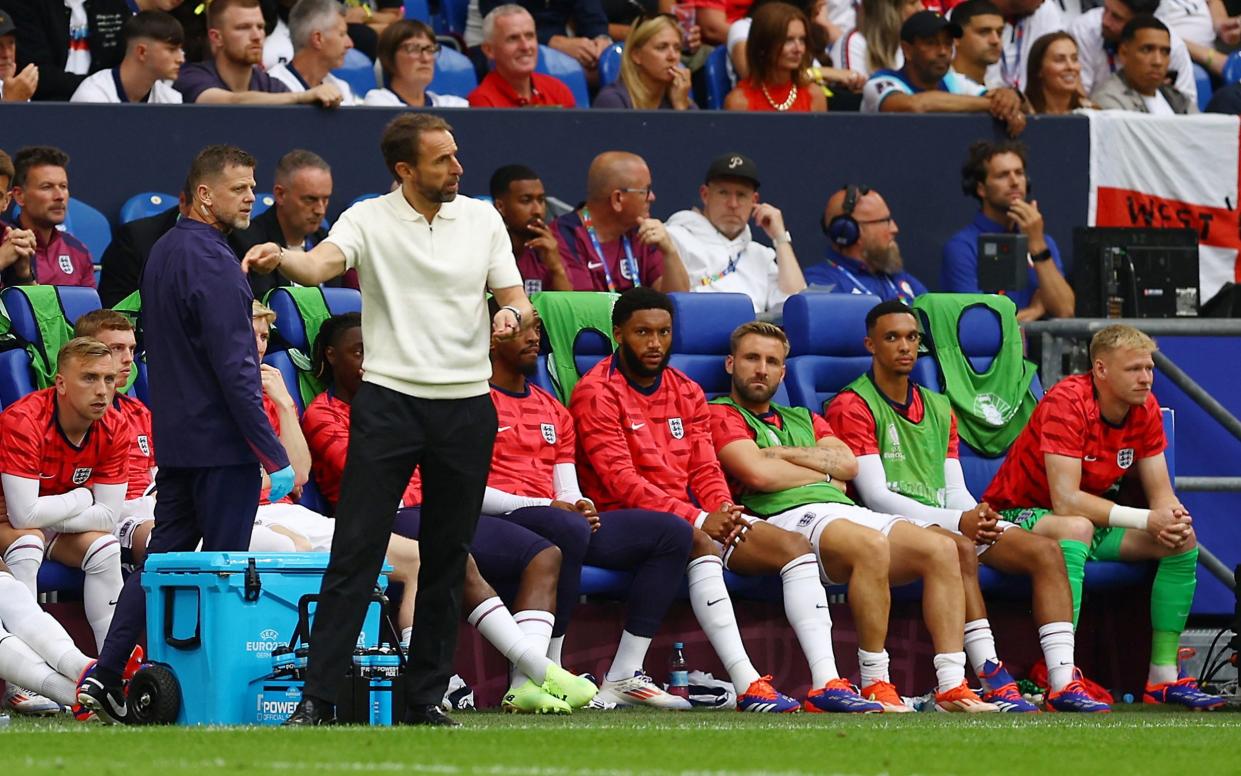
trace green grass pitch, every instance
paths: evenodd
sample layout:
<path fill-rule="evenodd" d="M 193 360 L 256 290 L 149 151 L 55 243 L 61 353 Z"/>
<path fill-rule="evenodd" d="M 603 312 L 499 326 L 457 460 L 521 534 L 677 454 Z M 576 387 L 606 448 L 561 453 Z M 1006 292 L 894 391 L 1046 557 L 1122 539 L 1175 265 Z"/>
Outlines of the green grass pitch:
<path fill-rule="evenodd" d="M 112 728 L 63 720 L 41 721 L 17 719 L 0 732 L 0 763 L 5 774 L 117 774 L 126 776 L 355 773 L 476 774 L 487 776 L 625 776 L 629 774 L 986 774 L 990 776 L 1031 773 L 1061 776 L 1092 774 L 1241 774 L 1241 714 L 1228 711 L 1207 714 L 1120 706 L 1115 714 L 1088 717 L 1064 714 L 970 716 L 929 713 L 857 717 L 802 714 L 778 717 L 717 711 L 674 713 L 637 709 L 614 712 L 579 712 L 567 717 L 510 716 L 492 712 L 462 712 L 455 715 L 464 726 L 457 730 L 353 727 L 288 730 L 274 728 Z"/>

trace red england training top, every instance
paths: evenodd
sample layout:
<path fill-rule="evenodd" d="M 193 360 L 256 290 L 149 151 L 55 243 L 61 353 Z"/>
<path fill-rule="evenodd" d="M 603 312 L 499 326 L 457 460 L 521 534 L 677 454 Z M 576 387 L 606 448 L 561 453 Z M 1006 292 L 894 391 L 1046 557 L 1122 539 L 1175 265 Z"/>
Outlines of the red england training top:
<path fill-rule="evenodd" d="M 98 484 L 123 484 L 127 482 L 131 433 L 127 421 L 115 407 L 109 407 L 101 419 L 93 423 L 79 446 L 72 445 L 65 436 L 56 417 L 56 389 L 52 387 L 31 393 L 13 403 L 0 414 L 0 473 L 37 480 L 40 496 L 65 494 L 76 488 Z"/>
<path fill-rule="evenodd" d="M 129 424 L 131 439 L 129 446 L 128 467 L 128 484 L 126 500 L 141 498 L 152 481 L 151 469 L 155 466 L 151 412 L 141 401 L 118 392 L 114 399 L 113 405 Z"/>
<path fill-rule="evenodd" d="M 488 484 L 491 488 L 522 497 L 555 499 L 554 468 L 556 464 L 574 464 L 575 438 L 573 421 L 567 409 L 544 390 L 528 382 L 525 393 L 515 394 L 491 385 L 491 396 L 497 412 L 498 424 Z"/>

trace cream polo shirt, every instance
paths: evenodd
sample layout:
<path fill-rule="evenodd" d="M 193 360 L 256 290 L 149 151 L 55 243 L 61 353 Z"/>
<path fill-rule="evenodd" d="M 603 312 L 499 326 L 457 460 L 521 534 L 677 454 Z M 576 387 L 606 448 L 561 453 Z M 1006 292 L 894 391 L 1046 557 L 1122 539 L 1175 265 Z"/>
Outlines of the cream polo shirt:
<path fill-rule="evenodd" d="M 491 369 L 488 354 L 491 328 L 484 291 L 523 285 L 502 219 L 491 204 L 460 195 L 443 204 L 431 223 L 413 209 L 399 190 L 354 204 L 340 216 L 326 239 L 343 252 L 347 268 L 356 268 L 362 293 L 365 381 L 412 396 L 429 399 L 461 399 L 487 394 Z"/>

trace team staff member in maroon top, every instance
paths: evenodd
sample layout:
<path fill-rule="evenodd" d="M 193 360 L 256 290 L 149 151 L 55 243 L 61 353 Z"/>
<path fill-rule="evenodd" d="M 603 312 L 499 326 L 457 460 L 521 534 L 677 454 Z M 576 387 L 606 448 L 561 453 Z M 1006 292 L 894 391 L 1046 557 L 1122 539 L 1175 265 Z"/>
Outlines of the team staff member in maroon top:
<path fill-rule="evenodd" d="M 22 209 L 18 221 L 19 227 L 34 233 L 36 239 L 35 254 L 29 261 L 15 261 L 3 276 L 6 285 L 30 283 L 95 287 L 92 258 L 86 246 L 73 235 L 58 228 L 66 220 L 69 198 L 68 155 L 51 145 L 21 148 L 14 159 L 13 197 Z"/>

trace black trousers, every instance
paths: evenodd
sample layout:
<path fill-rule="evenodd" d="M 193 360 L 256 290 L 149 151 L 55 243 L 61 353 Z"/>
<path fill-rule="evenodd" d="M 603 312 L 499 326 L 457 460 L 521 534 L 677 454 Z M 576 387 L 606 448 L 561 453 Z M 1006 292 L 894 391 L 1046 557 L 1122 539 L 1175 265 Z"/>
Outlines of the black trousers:
<path fill-rule="evenodd" d="M 406 695 L 408 705 L 440 704 L 452 672 L 467 555 L 481 507 L 497 426 L 495 410 L 489 395 L 457 400 L 420 399 L 364 382 L 351 405 L 350 437 L 329 564 L 323 580 L 311 635 L 305 694 L 334 703 L 361 628 L 371 591 L 383 562 L 399 502 L 416 466 L 421 466 L 423 494 L 419 580 Z"/>
<path fill-rule="evenodd" d="M 154 525 L 147 549 L 147 557 L 163 552 L 194 551 L 201 538 L 203 551 L 248 551 L 261 485 L 260 466 L 256 463 L 234 466 L 193 468 L 160 467 L 156 475 L 157 494 Z M 99 670 L 105 683 L 117 684 L 132 649 L 146 631 L 146 600 L 140 581 L 142 567 L 138 566 L 127 578 L 116 606 L 113 620 L 99 658 Z"/>

